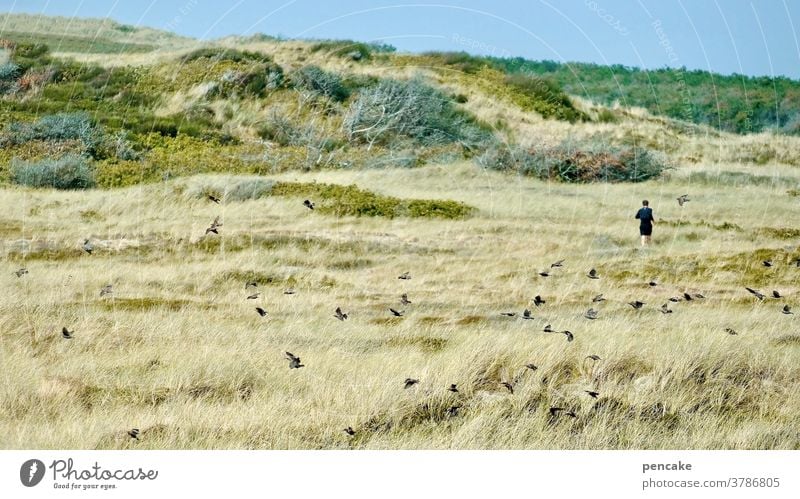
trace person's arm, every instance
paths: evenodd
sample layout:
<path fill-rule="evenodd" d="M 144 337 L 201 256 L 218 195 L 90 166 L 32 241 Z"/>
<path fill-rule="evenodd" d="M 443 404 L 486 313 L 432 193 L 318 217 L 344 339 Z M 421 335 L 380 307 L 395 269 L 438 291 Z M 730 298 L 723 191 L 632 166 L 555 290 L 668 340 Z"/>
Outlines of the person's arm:
<path fill-rule="evenodd" d="M 637 212 L 635 216 L 635 219 L 640 219 L 641 217 L 640 218 L 641 213 L 641 209 L 638 211 Z"/>
<path fill-rule="evenodd" d="M 651 223 L 654 224 L 655 224 L 655 220 L 654 216 L 651 211 Z"/>

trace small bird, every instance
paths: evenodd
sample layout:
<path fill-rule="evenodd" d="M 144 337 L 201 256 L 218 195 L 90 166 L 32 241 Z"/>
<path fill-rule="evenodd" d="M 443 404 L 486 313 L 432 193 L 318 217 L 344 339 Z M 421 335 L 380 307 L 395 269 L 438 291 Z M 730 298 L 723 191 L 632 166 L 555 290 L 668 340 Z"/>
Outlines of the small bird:
<path fill-rule="evenodd" d="M 693 298 L 689 293 L 685 292 L 683 294 L 683 298 L 687 301 L 692 301 L 693 299 Z"/>
<path fill-rule="evenodd" d="M 205 234 L 211 233 L 218 234 L 219 234 L 218 229 L 218 228 L 222 226 L 223 225 L 219 222 L 219 218 L 218 215 L 207 229 L 206 228 Z"/>
<path fill-rule="evenodd" d="M 410 378 L 406 378 L 404 382 L 404 389 L 407 389 L 420 382 L 418 381 L 420 380 L 416 379 Z"/>
<path fill-rule="evenodd" d="M 457 388 L 457 384 L 451 384 L 449 388 L 448 387 L 448 391 L 455 393 L 458 393 L 459 391 Z"/>
<path fill-rule="evenodd" d="M 705 299 L 705 297 L 704 295 L 699 293 L 695 293 L 693 296 L 694 299 Z"/>
<path fill-rule="evenodd" d="M 85 239 L 82 247 L 84 251 L 91 255 L 94 249 L 94 246 L 90 243 L 89 239 Z"/>
<path fill-rule="evenodd" d="M 349 426 L 343 430 L 346 434 L 350 436 L 354 436 L 356 432 L 352 429 L 353 428 Z"/>
<path fill-rule="evenodd" d="M 66 327 L 62 327 L 62 338 L 67 339 L 72 339 L 74 331 L 69 331 Z"/>
<path fill-rule="evenodd" d="M 635 309 L 641 309 L 645 303 L 637 300 L 636 301 L 630 302 L 627 303 L 632 306 Z"/>
<path fill-rule="evenodd" d="M 573 333 L 567 330 L 563 330 L 565 331 L 560 331 L 560 333 L 565 335 L 567 339 L 568 342 L 572 342 L 574 340 L 574 336 Z"/>
<path fill-rule="evenodd" d="M 782 297 L 780 293 L 776 290 L 773 290 L 772 292 L 772 296 L 775 298 L 780 298 Z"/>
<path fill-rule="evenodd" d="M 509 317 L 513 317 L 517 315 L 516 314 L 515 312 L 501 312 L 501 315 Z"/>
<path fill-rule="evenodd" d="M 341 321 L 347 320 L 348 318 L 348 314 L 342 312 L 341 308 L 337 307 L 335 311 L 334 317 L 340 320 Z"/>
<path fill-rule="evenodd" d="M 594 320 L 598 318 L 598 312 L 592 308 L 590 308 L 585 314 L 585 318 L 592 320 Z"/>
<path fill-rule="evenodd" d="M 782 311 L 782 313 L 788 315 L 793 314 L 792 310 L 791 312 L 791 307 L 788 305 L 784 305 Z"/>
<path fill-rule="evenodd" d="M 303 205 L 309 209 L 312 210 L 314 210 L 315 206 L 315 204 L 311 201 L 307 199 L 303 201 Z"/>
<path fill-rule="evenodd" d="M 405 293 L 403 293 L 400 298 L 402 298 L 400 300 L 402 304 L 407 305 L 413 303 L 408 299 L 408 295 Z"/>
<path fill-rule="evenodd" d="M 524 320 L 525 319 L 528 320 L 533 319 L 533 317 L 530 309 L 525 309 L 522 316 Z"/>
<path fill-rule="evenodd" d="M 14 272 L 14 273 L 18 278 L 24 276 L 22 275 L 28 274 L 28 270 L 27 269 L 23 267 Z"/>
<path fill-rule="evenodd" d="M 766 267 L 772 267 L 773 265 L 773 264 L 772 260 L 764 260 L 762 263 L 763 266 Z"/>
<path fill-rule="evenodd" d="M 256 307 L 256 310 L 258 314 L 262 317 L 264 317 L 269 314 L 267 313 L 269 312 L 265 311 L 262 307 Z"/>
<path fill-rule="evenodd" d="M 603 294 L 597 294 L 592 300 L 593 303 L 598 303 L 606 300 L 603 296 Z"/>
<path fill-rule="evenodd" d="M 683 206 L 685 202 L 691 201 L 690 200 L 687 193 L 678 197 L 677 200 L 679 204 L 679 206 Z"/>
<path fill-rule="evenodd" d="M 546 303 L 546 302 L 540 295 L 536 295 L 533 301 L 534 305 L 538 307 L 539 306 Z"/>
<path fill-rule="evenodd" d="M 670 309 L 669 308 L 667 303 L 666 303 L 662 305 L 660 309 L 661 313 L 665 314 L 669 314 L 674 312 Z"/>
<path fill-rule="evenodd" d="M 598 273 L 597 273 L 596 269 L 592 268 L 587 274 L 587 276 L 591 279 L 599 279 Z"/>
<path fill-rule="evenodd" d="M 398 279 L 408 280 L 412 278 L 411 277 L 410 272 L 407 271 L 405 272 L 399 276 L 398 275 Z"/>
<path fill-rule="evenodd" d="M 295 369 L 305 367 L 304 364 L 301 364 L 301 359 L 297 356 L 296 356 L 289 352 L 285 352 L 285 357 L 289 362 L 289 369 Z"/>
<path fill-rule="evenodd" d="M 648 283 L 650 287 L 654 287 L 658 285 L 659 284 L 655 281 L 651 281 Z"/>
<path fill-rule="evenodd" d="M 525 365 L 526 368 L 532 370 L 530 371 L 534 371 L 538 370 L 538 367 L 532 363 L 530 363 Z"/>
<path fill-rule="evenodd" d="M 248 295 L 247 298 L 249 300 L 253 299 L 257 299 L 261 294 L 260 292 L 256 292 L 256 293 Z"/>
<path fill-rule="evenodd" d="M 568 415 L 574 418 L 578 417 L 577 416 L 574 411 L 567 411 L 566 409 L 559 407 L 551 407 L 549 410 L 551 416 L 556 416 L 559 412 L 563 412 Z"/>
<path fill-rule="evenodd" d="M 544 271 L 540 272 L 537 274 L 543 277 L 549 277 L 550 274 L 548 272 Z"/>
<path fill-rule="evenodd" d="M 207 197 L 209 200 L 217 204 L 220 204 L 220 199 L 217 197 L 213 195 L 209 194 Z"/>
<path fill-rule="evenodd" d="M 245 285 L 245 288 L 246 290 L 252 287 L 258 287 L 258 282 L 256 281 L 247 281 Z"/>
<path fill-rule="evenodd" d="M 543 328 L 543 332 L 550 333 L 552 333 L 557 332 L 553 330 L 550 324 L 548 324 Z"/>
<path fill-rule="evenodd" d="M 140 431 L 138 428 L 134 428 L 130 430 L 127 433 L 132 439 L 139 440 L 138 436 L 139 436 Z"/>
<path fill-rule="evenodd" d="M 584 358 L 589 359 L 594 361 L 598 361 L 602 359 L 597 355 L 595 354 L 592 354 L 587 356 Z"/>
<path fill-rule="evenodd" d="M 457 416 L 458 414 L 458 408 L 459 410 L 461 406 L 452 406 L 447 410 L 448 416 L 453 417 Z"/>
<path fill-rule="evenodd" d="M 112 284 L 106 284 L 101 288 L 100 295 L 102 297 L 104 296 L 113 294 L 113 288 Z"/>
<path fill-rule="evenodd" d="M 398 311 L 390 307 L 389 310 L 393 316 L 398 317 L 402 317 L 404 313 L 404 311 Z"/>
<path fill-rule="evenodd" d="M 764 300 L 765 296 L 765 295 L 754 289 L 747 287 L 745 287 L 746 290 L 755 296 L 760 300 Z"/>
<path fill-rule="evenodd" d="M 593 391 L 584 390 L 589 396 L 595 399 L 597 399 L 599 395 L 599 392 Z"/>
<path fill-rule="evenodd" d="M 513 394 L 514 393 L 513 386 L 511 383 L 507 382 L 502 382 L 499 384 L 503 386 L 507 389 L 508 389 L 511 394 Z"/>
<path fill-rule="evenodd" d="M 295 288 L 289 288 L 285 290 L 284 290 L 283 294 L 288 295 L 292 295 L 296 293 L 297 292 L 293 289 Z"/>
<path fill-rule="evenodd" d="M 681 298 L 679 297 L 670 297 L 668 300 L 671 302 L 676 303 L 681 301 Z"/>
<path fill-rule="evenodd" d="M 730 335 L 735 335 L 739 334 L 732 328 L 729 327 L 725 328 L 725 332 L 726 332 Z"/>
<path fill-rule="evenodd" d="M 563 267 L 563 264 L 565 260 L 561 259 L 563 260 L 559 260 L 551 264 L 550 268 L 558 268 Z"/>

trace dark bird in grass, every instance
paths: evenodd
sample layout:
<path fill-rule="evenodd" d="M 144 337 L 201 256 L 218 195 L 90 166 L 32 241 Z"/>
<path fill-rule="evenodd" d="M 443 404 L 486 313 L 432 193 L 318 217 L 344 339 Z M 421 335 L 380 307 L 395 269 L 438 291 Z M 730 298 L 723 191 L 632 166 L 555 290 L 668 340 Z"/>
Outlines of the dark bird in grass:
<path fill-rule="evenodd" d="M 567 415 L 571 417 L 576 418 L 577 416 L 574 411 L 567 411 L 566 409 L 559 407 L 551 407 L 549 410 L 551 416 L 555 416 L 559 414 L 558 413 L 562 412 Z"/>
<path fill-rule="evenodd" d="M 685 202 L 691 201 L 690 200 L 687 193 L 683 195 L 679 196 L 677 199 L 679 206 L 683 206 Z"/>
<path fill-rule="evenodd" d="M 543 332 L 549 333 L 553 333 L 557 331 L 553 330 L 550 324 L 548 324 L 543 328 Z"/>
<path fill-rule="evenodd" d="M 760 300 L 764 300 L 765 296 L 765 295 L 754 289 L 747 287 L 744 288 Z"/>
<path fill-rule="evenodd" d="M 669 314 L 674 312 L 670 309 L 669 308 L 667 303 L 666 303 L 662 305 L 660 309 L 661 313 L 665 314 Z"/>
<path fill-rule="evenodd" d="M 641 309 L 645 303 L 637 300 L 635 301 L 627 303 L 630 305 L 635 309 Z"/>
<path fill-rule="evenodd" d="M 296 356 L 289 352 L 285 352 L 285 357 L 289 362 L 289 369 L 295 369 L 305 367 L 301 362 L 301 359 L 297 356 Z"/>
<path fill-rule="evenodd" d="M 410 272 L 407 271 L 405 272 L 399 276 L 398 275 L 398 279 L 408 280 L 411 279 L 411 276 Z"/>
<path fill-rule="evenodd" d="M 534 305 L 538 307 L 539 306 L 546 303 L 546 302 L 540 295 L 536 295 L 533 300 Z"/>
<path fill-rule="evenodd" d="M 603 294 L 597 294 L 592 300 L 593 303 L 598 303 L 606 300 L 603 296 Z"/>
<path fill-rule="evenodd" d="M 565 335 L 567 339 L 568 342 L 572 342 L 574 340 L 574 336 L 573 333 L 567 330 L 563 330 L 565 331 L 560 331 L 560 333 Z"/>
<path fill-rule="evenodd" d="M 517 314 L 513 312 L 501 312 L 501 315 L 509 317 L 513 317 Z"/>
<path fill-rule="evenodd" d="M 532 313 L 531 313 L 530 309 L 525 309 L 522 316 L 524 320 L 525 319 L 528 320 L 533 319 Z"/>
<path fill-rule="evenodd" d="M 459 410 L 461 406 L 451 406 L 447 411 L 449 417 L 454 417 L 458 415 L 458 410 Z"/>
<path fill-rule="evenodd" d="M 303 201 L 303 205 L 309 209 L 312 210 L 314 210 L 315 206 L 315 204 L 311 201 L 307 199 Z"/>
<path fill-rule="evenodd" d="M 18 278 L 24 276 L 22 275 L 28 274 L 28 270 L 25 268 L 21 268 L 14 272 L 14 273 Z"/>
<path fill-rule="evenodd" d="M 585 313 L 584 317 L 591 320 L 594 320 L 598 318 L 598 312 L 592 308 L 591 308 Z"/>
<path fill-rule="evenodd" d="M 262 317 L 265 317 L 267 314 L 268 316 L 268 312 L 264 310 L 264 309 L 260 307 L 256 307 L 256 310 L 258 314 Z"/>
<path fill-rule="evenodd" d="M 788 315 L 794 313 L 791 311 L 791 307 L 788 305 L 784 305 L 782 309 L 782 313 Z"/>
<path fill-rule="evenodd" d="M 685 292 L 683 295 L 684 300 L 688 301 L 692 301 L 693 299 L 693 298 L 690 294 Z"/>
<path fill-rule="evenodd" d="M 74 331 L 69 331 L 66 327 L 62 327 L 62 338 L 67 339 L 72 339 Z"/>
<path fill-rule="evenodd" d="M 132 439 L 139 440 L 138 435 L 139 437 L 140 431 L 138 428 L 134 428 L 130 430 L 127 433 Z"/>
<path fill-rule="evenodd" d="M 596 270 L 597 269 L 592 268 L 587 274 L 587 276 L 591 279 L 599 279 L 599 276 Z"/>
<path fill-rule="evenodd" d="M 584 357 L 587 359 L 593 360 L 594 361 L 598 361 L 602 359 L 598 356 L 599 355 L 594 354 Z"/>
<path fill-rule="evenodd" d="M 214 221 L 211 224 L 206 230 L 205 233 L 206 234 L 210 233 L 219 234 L 218 229 L 218 228 L 222 226 L 222 225 L 219 221 L 219 217 L 215 217 Z"/>
<path fill-rule="evenodd" d="M 256 299 L 262 294 L 259 292 L 252 294 L 248 296 L 247 297 L 248 300 L 255 299 Z"/>
<path fill-rule="evenodd" d="M 598 393 L 600 392 L 584 390 L 589 396 L 595 399 L 597 399 L 600 394 Z"/>
<path fill-rule="evenodd" d="M 725 328 L 725 332 L 726 332 L 730 335 L 735 335 L 739 334 L 732 328 L 729 327 Z"/>
<path fill-rule="evenodd" d="M 764 260 L 762 263 L 763 266 L 766 267 L 772 267 L 773 265 L 773 264 L 772 260 Z"/>
<path fill-rule="evenodd" d="M 113 288 L 112 284 L 106 284 L 101 288 L 100 292 L 100 296 L 102 297 L 107 295 L 111 295 L 113 292 Z"/>
<path fill-rule="evenodd" d="M 393 316 L 397 317 L 401 317 L 404 315 L 404 311 L 398 311 L 392 308 L 389 308 L 389 310 Z"/>
<path fill-rule="evenodd" d="M 346 434 L 350 436 L 354 436 L 356 432 L 354 431 L 352 427 L 349 426 L 343 430 Z"/>
<path fill-rule="evenodd" d="M 502 382 L 499 384 L 503 386 L 507 389 L 508 389 L 511 394 L 513 394 L 514 393 L 513 386 L 511 383 L 507 382 Z"/>
<path fill-rule="evenodd" d="M 776 290 L 773 290 L 772 293 L 773 298 L 780 298 L 782 297 L 780 293 Z"/>
<path fill-rule="evenodd" d="M 563 267 L 563 264 L 564 260 L 562 259 L 563 260 L 559 260 L 551 264 L 550 268 L 558 268 Z"/>
<path fill-rule="evenodd" d="M 401 303 L 405 305 L 411 304 L 412 303 L 408 298 L 407 294 L 405 293 L 403 293 L 400 298 Z"/>
<path fill-rule="evenodd" d="M 651 281 L 648 283 L 650 287 L 654 287 L 658 285 L 659 284 L 655 281 Z"/>
<path fill-rule="evenodd" d="M 348 318 L 348 314 L 342 312 L 341 308 L 337 307 L 335 311 L 334 317 L 340 320 L 341 321 L 347 320 Z"/>
<path fill-rule="evenodd" d="M 406 378 L 404 382 L 404 389 L 407 389 L 413 386 L 418 383 L 419 383 L 419 380 L 417 379 L 410 378 Z"/>
<path fill-rule="evenodd" d="M 220 200 L 218 197 L 209 194 L 207 197 L 209 200 L 217 204 L 220 204 Z"/>
<path fill-rule="evenodd" d="M 679 297 L 672 297 L 668 299 L 671 302 L 676 303 L 681 301 L 681 298 Z"/>
<path fill-rule="evenodd" d="M 297 292 L 293 289 L 295 288 L 289 288 L 285 290 L 284 290 L 283 294 L 288 295 L 292 295 L 296 293 Z"/>
<path fill-rule="evenodd" d="M 448 387 L 448 391 L 455 393 L 458 393 L 459 391 L 456 384 L 451 384 L 449 388 Z"/>
<path fill-rule="evenodd" d="M 538 274 L 543 277 L 549 277 L 550 274 L 548 272 L 544 271 L 540 272 Z"/>
<path fill-rule="evenodd" d="M 94 246 L 90 243 L 89 239 L 85 239 L 82 247 L 84 251 L 91 255 L 94 249 Z"/>
<path fill-rule="evenodd" d="M 525 365 L 526 368 L 532 370 L 530 371 L 534 371 L 538 370 L 538 367 L 532 363 L 530 363 Z"/>

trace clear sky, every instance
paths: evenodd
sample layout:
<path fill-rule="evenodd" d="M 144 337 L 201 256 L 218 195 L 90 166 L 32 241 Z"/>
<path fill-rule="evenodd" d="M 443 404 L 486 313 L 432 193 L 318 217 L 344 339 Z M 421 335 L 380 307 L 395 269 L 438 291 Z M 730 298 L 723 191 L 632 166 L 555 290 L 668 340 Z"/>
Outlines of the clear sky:
<path fill-rule="evenodd" d="M 406 2 L 377 0 L 0 0 L 0 11 L 86 17 L 110 17 L 122 23 L 166 29 L 197 38 L 210 39 L 228 35 L 262 33 L 293 38 L 340 38 L 391 43 L 402 51 L 444 50 L 529 58 L 619 64 L 649 68 L 682 66 L 719 72 L 800 78 L 800 34 L 800 0 L 479 0 L 445 1 L 410 0 Z"/>

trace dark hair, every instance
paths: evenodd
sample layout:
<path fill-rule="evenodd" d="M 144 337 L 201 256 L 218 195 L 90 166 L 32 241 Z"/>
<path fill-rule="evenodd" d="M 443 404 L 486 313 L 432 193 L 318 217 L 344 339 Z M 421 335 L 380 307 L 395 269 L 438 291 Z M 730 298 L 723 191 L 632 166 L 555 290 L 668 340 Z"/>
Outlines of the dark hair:
<path fill-rule="evenodd" d="M 643 200 L 642 202 L 643 206 L 649 206 L 649 201 L 647 200 Z"/>

